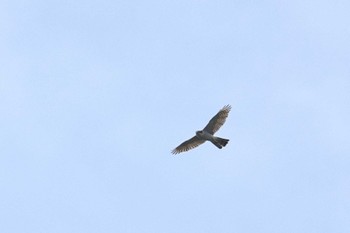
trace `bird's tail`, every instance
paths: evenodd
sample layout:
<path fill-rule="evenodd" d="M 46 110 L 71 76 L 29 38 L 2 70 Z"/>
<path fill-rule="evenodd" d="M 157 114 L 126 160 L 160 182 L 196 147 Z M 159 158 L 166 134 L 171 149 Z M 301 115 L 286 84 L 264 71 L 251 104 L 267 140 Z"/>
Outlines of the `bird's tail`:
<path fill-rule="evenodd" d="M 222 149 L 223 146 L 224 148 L 227 144 L 229 140 L 230 139 L 219 138 L 221 137 L 215 137 L 215 141 L 214 139 L 213 144 L 219 148 L 220 149 Z"/>

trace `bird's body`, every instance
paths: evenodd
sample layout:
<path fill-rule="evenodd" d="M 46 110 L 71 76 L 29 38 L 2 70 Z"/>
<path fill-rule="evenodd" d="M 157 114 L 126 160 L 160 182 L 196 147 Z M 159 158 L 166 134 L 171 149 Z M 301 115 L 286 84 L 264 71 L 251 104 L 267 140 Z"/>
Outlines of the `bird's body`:
<path fill-rule="evenodd" d="M 229 140 L 223 138 L 217 137 L 204 130 L 201 130 L 196 132 L 196 136 L 200 139 L 203 139 L 211 142 L 220 149 L 222 149 L 222 147 L 226 146 Z"/>
<path fill-rule="evenodd" d="M 176 154 L 187 151 L 200 145 L 206 141 L 210 141 L 211 142 L 220 149 L 225 146 L 228 143 L 229 139 L 226 139 L 214 136 L 214 133 L 218 131 L 219 129 L 225 122 L 229 112 L 231 110 L 231 106 L 230 105 L 226 105 L 212 118 L 203 130 L 197 131 L 195 136 L 179 145 L 179 146 L 172 151 L 173 154 Z"/>

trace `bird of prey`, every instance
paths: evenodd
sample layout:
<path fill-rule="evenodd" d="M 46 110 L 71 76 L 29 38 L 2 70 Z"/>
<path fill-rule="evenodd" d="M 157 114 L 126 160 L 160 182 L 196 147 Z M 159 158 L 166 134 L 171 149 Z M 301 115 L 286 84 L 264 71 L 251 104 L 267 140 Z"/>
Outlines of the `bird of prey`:
<path fill-rule="evenodd" d="M 226 139 L 214 136 L 214 135 L 220 128 L 225 122 L 231 109 L 231 105 L 226 105 L 213 117 L 205 127 L 203 130 L 196 131 L 196 135 L 188 140 L 184 142 L 177 147 L 173 150 L 172 149 L 172 154 L 178 154 L 182 152 L 185 152 L 198 146 L 202 144 L 207 141 L 211 141 L 214 145 L 220 149 L 222 149 L 222 147 L 225 147 L 229 140 L 230 139 Z"/>

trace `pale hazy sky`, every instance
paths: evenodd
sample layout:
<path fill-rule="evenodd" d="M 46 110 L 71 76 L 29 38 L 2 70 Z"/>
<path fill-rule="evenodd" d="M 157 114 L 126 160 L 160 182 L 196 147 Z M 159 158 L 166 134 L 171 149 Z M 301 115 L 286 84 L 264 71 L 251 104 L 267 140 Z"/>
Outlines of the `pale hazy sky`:
<path fill-rule="evenodd" d="M 32 1 L 5 0 L 0 3 L 0 232 L 13 233 L 113 233 L 163 232 L 278 233 L 350 233 L 350 12 L 350 1 L 207 1 L 203 0 L 151 1 Z M 222 151 L 208 143 L 186 153 L 174 156 L 169 152 L 181 142 L 193 136 L 195 131 L 203 128 L 213 115 L 226 104 L 232 104 L 230 116 L 217 135 L 231 140 Z"/>

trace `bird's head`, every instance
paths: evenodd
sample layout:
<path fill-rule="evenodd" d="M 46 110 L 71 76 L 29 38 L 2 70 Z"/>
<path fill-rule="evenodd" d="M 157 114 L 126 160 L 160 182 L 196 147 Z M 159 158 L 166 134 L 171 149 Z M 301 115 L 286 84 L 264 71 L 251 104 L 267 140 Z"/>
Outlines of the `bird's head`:
<path fill-rule="evenodd" d="M 196 131 L 196 135 L 198 136 L 200 136 L 204 133 L 203 132 L 201 129 L 200 131 Z"/>

